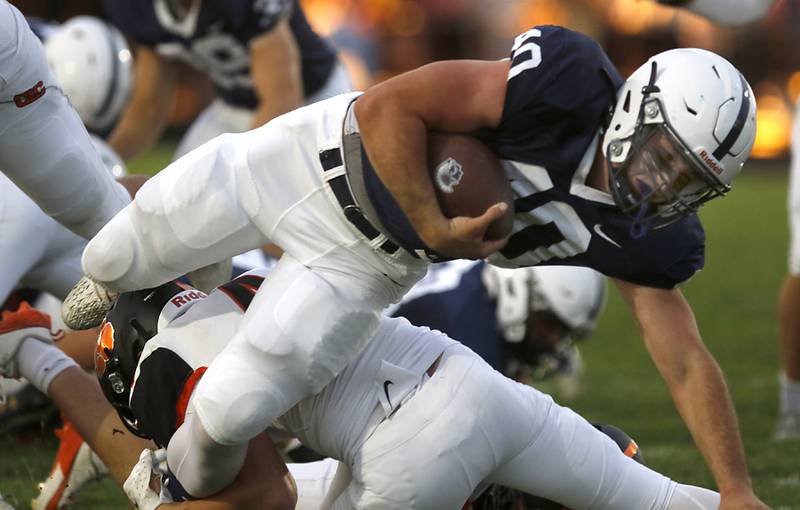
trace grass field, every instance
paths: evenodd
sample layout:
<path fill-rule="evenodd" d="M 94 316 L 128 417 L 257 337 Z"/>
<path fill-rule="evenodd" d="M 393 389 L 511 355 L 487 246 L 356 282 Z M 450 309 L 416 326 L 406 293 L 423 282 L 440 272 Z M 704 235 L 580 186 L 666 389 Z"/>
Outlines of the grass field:
<path fill-rule="evenodd" d="M 775 297 L 786 266 L 787 224 L 785 211 L 786 179 L 785 172 L 754 162 L 737 182 L 732 196 L 708 205 L 701 214 L 707 231 L 707 267 L 683 288 L 695 311 L 703 336 L 725 371 L 735 401 L 757 492 L 775 509 L 800 509 L 800 441 L 775 444 L 769 441 L 777 410 L 777 330 L 775 322 Z M 628 431 L 641 445 L 647 465 L 683 482 L 713 487 L 713 482 L 643 346 L 636 329 L 618 294 L 613 290 L 595 336 L 582 346 L 587 368 L 582 395 L 569 404 L 591 420 L 613 423 Z M 21 440 L 0 435 L 0 492 L 18 508 L 27 508 L 27 503 L 36 493 L 36 484 L 46 476 L 57 443 L 50 433 Z M 125 499 L 109 480 L 85 490 L 75 507 L 82 510 L 126 508 Z M 147 172 L 159 168 L 169 155 L 165 147 L 131 165 L 132 170 Z"/>

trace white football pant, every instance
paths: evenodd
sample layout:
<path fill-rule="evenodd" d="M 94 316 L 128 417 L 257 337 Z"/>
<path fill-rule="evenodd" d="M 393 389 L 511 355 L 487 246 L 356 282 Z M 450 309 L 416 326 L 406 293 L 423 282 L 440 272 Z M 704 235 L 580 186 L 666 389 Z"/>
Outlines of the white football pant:
<path fill-rule="evenodd" d="M 570 409 L 559 406 L 547 395 L 502 376 L 466 347 L 457 344 L 445 351 L 436 373 L 392 416 L 380 424 L 366 441 L 350 466 L 352 480 L 331 505 L 335 509 L 405 509 L 458 510 L 484 482 L 495 483 L 559 502 L 572 509 L 643 510 L 716 510 L 720 497 L 712 491 L 679 484 L 625 456 L 616 443 Z"/>
<path fill-rule="evenodd" d="M 0 216 L 0 302 L 4 301 L 13 289 L 19 285 L 45 291 L 63 299 L 83 274 L 80 261 L 82 252 L 86 244 L 86 240 L 67 230 L 48 216 L 25 194 L 4 175 L 0 174 L 0 203 L 3 207 Z"/>
<path fill-rule="evenodd" d="M 43 47 L 19 11 L 4 0 L 0 0 L 0 170 L 35 201 L 47 214 L 79 235 L 90 238 L 117 212 L 131 200 L 128 194 L 105 168 L 80 119 L 59 88 L 48 67 Z"/>
<path fill-rule="evenodd" d="M 244 326 L 202 378 L 193 401 L 207 434 L 220 444 L 244 444 L 301 399 L 324 387 L 362 349 L 376 328 L 379 312 L 398 299 L 423 275 L 427 263 L 400 251 L 391 256 L 377 249 L 347 220 L 324 178 L 344 173 L 344 167 L 330 169 L 324 177 L 319 152 L 340 147 L 343 121 L 347 107 L 357 94 L 346 94 L 290 112 L 251 132 L 223 135 L 184 156 L 148 181 L 138 192 L 135 200 L 111 221 L 87 244 L 82 263 L 87 275 L 119 291 L 152 287 L 185 273 L 274 241 L 287 252 L 246 312 Z M 231 399 L 217 392 L 219 388 L 239 388 L 238 398 Z M 239 380 L 260 380 L 258 387 L 240 385 Z"/>

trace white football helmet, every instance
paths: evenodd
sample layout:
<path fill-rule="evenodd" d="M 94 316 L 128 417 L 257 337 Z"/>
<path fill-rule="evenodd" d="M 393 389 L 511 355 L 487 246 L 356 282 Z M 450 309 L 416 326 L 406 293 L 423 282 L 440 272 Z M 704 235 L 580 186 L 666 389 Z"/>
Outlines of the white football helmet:
<path fill-rule="evenodd" d="M 116 27 L 100 19 L 89 16 L 77 16 L 64 23 L 44 42 L 48 62 L 59 84 L 89 130 L 104 133 L 111 129 L 127 103 L 133 84 L 133 61 L 131 52 L 125 39 Z"/>
<path fill-rule="evenodd" d="M 699 49 L 674 49 L 653 56 L 630 76 L 621 89 L 609 124 L 603 138 L 603 150 L 608 162 L 610 189 L 617 205 L 643 227 L 659 228 L 695 211 L 705 202 L 728 192 L 733 179 L 740 171 L 752 148 L 756 130 L 756 102 L 750 86 L 738 70 L 725 59 L 711 52 Z"/>
<path fill-rule="evenodd" d="M 566 331 L 570 339 L 577 340 L 585 337 L 592 332 L 596 324 L 597 318 L 604 305 L 606 296 L 606 280 L 603 275 L 589 268 L 573 266 L 542 266 L 513 269 L 508 269 L 487 265 L 483 274 L 483 280 L 490 296 L 496 299 L 496 314 L 505 339 L 511 343 L 519 343 L 525 339 L 528 317 L 533 312 L 548 312 L 552 314 L 566 326 Z"/>
<path fill-rule="evenodd" d="M 112 175 L 115 179 L 121 177 L 128 175 L 127 168 L 123 160 L 105 140 L 95 135 L 90 133 L 90 138 L 95 148 L 100 156 L 104 166 Z"/>

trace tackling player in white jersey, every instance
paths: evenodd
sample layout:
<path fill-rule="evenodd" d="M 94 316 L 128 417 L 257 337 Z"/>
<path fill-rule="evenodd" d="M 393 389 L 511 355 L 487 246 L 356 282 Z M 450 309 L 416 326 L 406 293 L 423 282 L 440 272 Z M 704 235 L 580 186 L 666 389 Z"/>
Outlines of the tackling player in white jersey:
<path fill-rule="evenodd" d="M 712 491 L 676 483 L 626 457 L 614 442 L 570 410 L 556 405 L 548 396 L 501 376 L 471 351 L 439 332 L 411 326 L 405 319 L 382 318 L 373 340 L 346 369 L 319 393 L 300 402 L 277 421 L 309 447 L 342 463 L 319 508 L 459 509 L 488 483 L 497 483 L 566 504 L 572 508 L 703 510 L 716 508 L 720 497 Z M 213 358 L 221 352 L 235 332 L 263 277 L 257 273 L 246 274 L 207 296 L 193 289 L 171 284 L 122 296 L 110 314 L 98 340 L 96 366 L 102 388 L 132 431 L 152 438 L 161 446 L 186 439 L 173 434 L 181 422 L 195 420 L 193 392 Z M 254 440 L 236 484 L 223 491 L 229 497 L 245 498 L 244 481 L 262 490 L 250 496 L 267 503 L 271 497 L 286 505 L 285 477 L 280 468 L 280 458 L 262 434 Z M 167 469 L 162 497 L 172 499 L 190 497 L 165 466 L 153 466 L 151 454 L 144 454 L 126 483 L 126 492 L 142 510 L 162 505 L 149 485 L 151 468 Z M 37 368 L 18 363 L 13 353 L 20 342 L 23 348 L 53 349 L 46 326 L 29 321 L 26 328 L 7 328 L 0 340 L 0 349 L 10 354 L 3 366 L 38 382 Z M 65 379 L 74 377 L 76 368 L 62 367 L 50 386 L 41 388 L 58 397 Z M 210 483 L 211 472 L 190 472 L 194 485 Z M 203 508 L 203 501 L 191 501 L 180 508 Z M 259 403 L 242 400 L 237 404 L 251 408 Z M 119 453 L 130 460 L 129 447 Z M 222 494 L 211 499 L 220 506 Z M 273 492 L 263 490 L 268 481 Z"/>

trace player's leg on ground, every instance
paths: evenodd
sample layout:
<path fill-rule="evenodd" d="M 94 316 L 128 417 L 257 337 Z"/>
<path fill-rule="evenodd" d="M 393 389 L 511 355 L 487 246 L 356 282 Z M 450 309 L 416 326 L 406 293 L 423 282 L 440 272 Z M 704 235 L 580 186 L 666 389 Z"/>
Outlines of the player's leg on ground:
<path fill-rule="evenodd" d="M 364 347 L 377 326 L 378 314 L 371 306 L 372 299 L 360 304 L 354 297 L 368 296 L 370 292 L 341 274 L 313 271 L 285 254 L 256 295 L 245 315 L 242 326 L 231 342 L 211 364 L 195 390 L 193 404 L 199 420 L 184 423 L 170 442 L 168 462 L 187 492 L 197 497 L 212 493 L 229 484 L 242 465 L 227 461 L 241 458 L 241 448 L 298 401 L 319 391 L 335 377 Z M 219 461 L 219 457 L 226 457 L 226 462 Z"/>
<path fill-rule="evenodd" d="M 62 414 L 63 425 L 54 431 L 59 440 L 59 445 L 53 465 L 50 472 L 45 480 L 39 484 L 39 494 L 31 503 L 31 510 L 53 510 L 68 504 L 90 482 L 101 479 L 108 472 L 103 462 L 78 433 L 68 419 Z"/>
<path fill-rule="evenodd" d="M 558 502 L 572 508 L 591 508 L 615 510 L 650 508 L 668 510 L 715 510 L 719 504 L 719 496 L 716 492 L 693 486 L 678 484 L 624 455 L 612 440 L 570 409 L 549 403 L 550 410 L 542 428 L 523 451 L 490 476 L 492 482 Z M 544 394 L 534 395 L 532 390 L 522 390 L 531 393 L 532 401 L 541 400 Z M 541 408 L 541 404 L 534 404 L 534 409 Z"/>
<path fill-rule="evenodd" d="M 48 67 L 43 47 L 19 13 L 6 2 L 1 2 L 0 11 L 4 25 L 13 17 L 15 29 L 0 42 L 12 54 L 8 58 L 18 66 L 5 68 L 12 75 L 0 77 L 0 168 L 48 214 L 81 236 L 90 238 L 117 212 L 130 200 L 126 192 L 105 169 L 79 117 L 58 87 Z"/>
<path fill-rule="evenodd" d="M 778 440 L 800 438 L 800 316 L 797 312 L 800 308 L 800 102 L 797 109 L 792 136 L 792 151 L 788 203 L 789 209 L 790 243 L 788 269 L 778 300 L 778 315 L 782 374 L 780 380 L 780 414 L 774 437 Z"/>
<path fill-rule="evenodd" d="M 152 443 L 134 437 L 120 421 L 116 413 L 106 401 L 96 379 L 77 366 L 74 361 L 53 345 L 49 319 L 46 315 L 23 304 L 16 312 L 4 315 L 0 324 L 0 372 L 7 376 L 25 378 L 38 389 L 49 396 L 92 448 L 103 460 L 116 480 L 122 483 L 138 459 L 139 452 Z"/>

